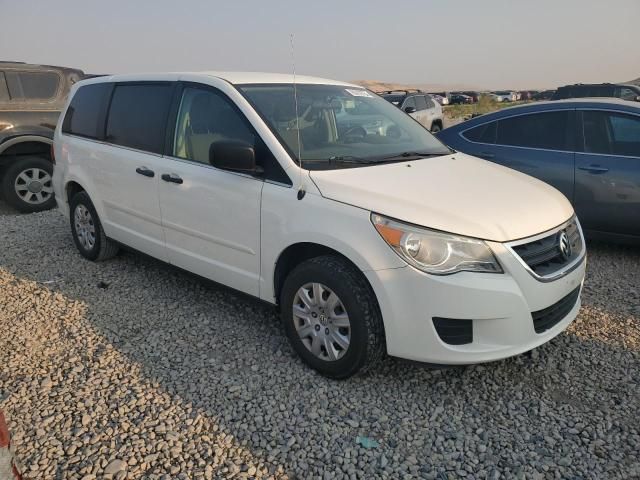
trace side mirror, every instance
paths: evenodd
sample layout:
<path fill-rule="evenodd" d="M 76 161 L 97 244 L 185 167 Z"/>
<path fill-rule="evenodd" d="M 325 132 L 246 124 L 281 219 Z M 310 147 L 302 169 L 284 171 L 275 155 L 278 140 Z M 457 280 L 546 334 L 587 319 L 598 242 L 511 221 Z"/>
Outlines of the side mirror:
<path fill-rule="evenodd" d="M 409 107 L 405 107 L 404 110 L 407 114 L 415 113 L 416 112 L 416 108 L 411 106 L 407 106 Z"/>
<path fill-rule="evenodd" d="M 254 146 L 244 142 L 222 140 L 224 141 L 217 141 L 212 143 L 209 150 L 209 161 L 212 166 L 220 169 L 253 174 L 261 173 L 262 169 L 256 165 Z"/>

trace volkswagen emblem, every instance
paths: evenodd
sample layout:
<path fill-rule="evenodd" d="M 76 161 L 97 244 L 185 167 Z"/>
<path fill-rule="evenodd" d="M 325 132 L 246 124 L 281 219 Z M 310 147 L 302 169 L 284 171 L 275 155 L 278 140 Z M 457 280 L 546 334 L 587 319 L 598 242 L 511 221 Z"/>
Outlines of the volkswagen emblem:
<path fill-rule="evenodd" d="M 565 261 L 570 259 L 572 251 L 572 247 L 567 234 L 566 231 L 562 231 L 559 236 L 559 248 L 562 255 Z"/>

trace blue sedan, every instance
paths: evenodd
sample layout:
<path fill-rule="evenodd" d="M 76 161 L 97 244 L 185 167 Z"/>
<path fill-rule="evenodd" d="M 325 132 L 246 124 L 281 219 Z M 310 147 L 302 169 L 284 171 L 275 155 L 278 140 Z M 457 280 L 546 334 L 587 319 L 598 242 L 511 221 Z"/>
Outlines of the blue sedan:
<path fill-rule="evenodd" d="M 640 241 L 640 105 L 636 102 L 611 99 L 574 99 L 531 104 L 509 108 L 477 117 L 439 132 L 437 136 L 445 143 L 456 150 L 515 169 L 544 181 L 558 189 L 571 201 L 588 236 Z"/>

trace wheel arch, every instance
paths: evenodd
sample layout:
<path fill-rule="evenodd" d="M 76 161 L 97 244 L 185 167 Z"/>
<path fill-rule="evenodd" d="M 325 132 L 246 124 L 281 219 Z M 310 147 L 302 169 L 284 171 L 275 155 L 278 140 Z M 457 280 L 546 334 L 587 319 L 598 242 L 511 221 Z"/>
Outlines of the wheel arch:
<path fill-rule="evenodd" d="M 280 293 L 285 280 L 290 272 L 299 264 L 309 259 L 325 255 L 332 255 L 343 259 L 347 262 L 358 272 L 362 273 L 362 271 L 354 261 L 347 256 L 333 248 L 319 243 L 302 241 L 288 245 L 281 253 L 276 261 L 273 273 L 273 287 L 274 297 L 276 304 L 280 304 Z M 362 276 L 371 289 L 371 292 L 375 295 L 373 288 L 366 276 Z"/>
<path fill-rule="evenodd" d="M 53 141 L 48 137 L 37 135 L 21 135 L 4 141 L 0 145 L 0 165 L 5 165 L 9 164 L 14 156 L 25 155 L 36 155 L 40 157 L 46 158 L 51 161 L 51 148 Z"/>

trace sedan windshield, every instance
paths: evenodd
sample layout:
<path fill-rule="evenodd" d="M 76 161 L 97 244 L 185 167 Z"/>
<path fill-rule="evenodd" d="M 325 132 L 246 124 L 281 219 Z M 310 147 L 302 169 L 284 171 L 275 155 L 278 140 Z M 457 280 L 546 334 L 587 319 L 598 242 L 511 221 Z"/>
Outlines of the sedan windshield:
<path fill-rule="evenodd" d="M 397 161 L 404 161 L 450 154 L 451 150 L 434 137 L 422 126 L 405 113 L 380 97 L 362 88 L 314 84 L 298 84 L 295 89 L 297 98 L 297 109 L 293 84 L 241 85 L 240 90 L 259 113 L 293 158 L 305 168 L 314 169 L 331 169 Z"/>

